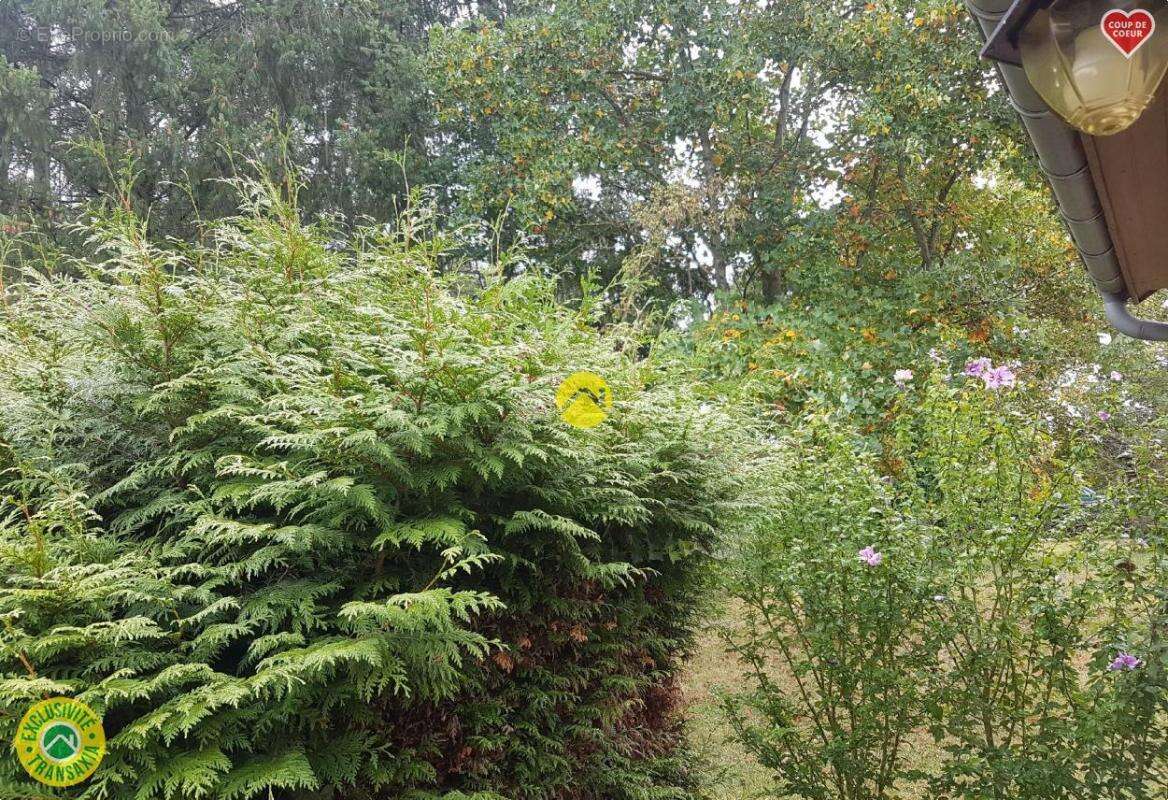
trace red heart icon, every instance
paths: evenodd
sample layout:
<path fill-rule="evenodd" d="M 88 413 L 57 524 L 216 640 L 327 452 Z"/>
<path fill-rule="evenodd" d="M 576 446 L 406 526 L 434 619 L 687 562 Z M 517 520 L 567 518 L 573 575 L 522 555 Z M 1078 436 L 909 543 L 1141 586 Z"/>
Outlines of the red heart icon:
<path fill-rule="evenodd" d="M 1129 59 L 1141 45 L 1150 39 L 1155 30 L 1155 19 L 1147 10 L 1139 9 L 1129 12 L 1115 8 L 1104 15 L 1101 22 L 1101 28 L 1106 38 Z"/>

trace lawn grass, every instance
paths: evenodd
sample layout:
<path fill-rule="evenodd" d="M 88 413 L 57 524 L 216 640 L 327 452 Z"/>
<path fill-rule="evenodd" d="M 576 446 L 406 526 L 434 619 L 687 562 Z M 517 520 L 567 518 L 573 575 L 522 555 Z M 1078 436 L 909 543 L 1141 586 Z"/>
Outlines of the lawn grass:
<path fill-rule="evenodd" d="M 773 783 L 771 776 L 733 737 L 733 731 L 720 707 L 717 695 L 718 690 L 737 690 L 746 686 L 746 671 L 733 654 L 726 652 L 725 645 L 715 630 L 716 621 L 700 633 L 693 656 L 683 677 L 682 686 L 687 701 L 688 731 L 693 748 L 700 758 L 706 793 L 711 800 L 746 800 L 762 796 Z"/>

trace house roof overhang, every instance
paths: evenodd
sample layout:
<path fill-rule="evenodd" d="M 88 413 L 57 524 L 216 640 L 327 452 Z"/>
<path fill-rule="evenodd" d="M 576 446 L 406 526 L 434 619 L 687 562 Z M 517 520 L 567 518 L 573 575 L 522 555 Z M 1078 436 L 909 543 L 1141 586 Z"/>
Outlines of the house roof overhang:
<path fill-rule="evenodd" d="M 1162 90 L 1138 121 L 1124 132 L 1106 137 L 1093 137 L 1070 128 L 1037 94 L 1020 65 L 1016 36 L 1034 12 L 1051 4 L 1052 0 L 965 0 L 987 41 L 982 56 L 995 60 L 1003 83 L 1035 148 L 1039 163 L 1056 199 L 1062 217 L 1094 284 L 1123 313 L 1123 301 L 1139 302 L 1159 289 L 1168 288 L 1168 90 Z M 1118 310 L 1109 304 L 1108 314 Z"/>

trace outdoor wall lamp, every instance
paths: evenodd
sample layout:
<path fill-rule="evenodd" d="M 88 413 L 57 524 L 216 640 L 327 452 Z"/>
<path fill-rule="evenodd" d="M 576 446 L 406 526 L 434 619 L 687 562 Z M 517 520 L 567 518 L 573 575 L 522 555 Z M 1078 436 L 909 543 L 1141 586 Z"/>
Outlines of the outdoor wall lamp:
<path fill-rule="evenodd" d="M 1031 84 L 1048 105 L 1072 127 L 1094 136 L 1112 135 L 1124 130 L 1134 123 L 1151 103 L 1168 67 L 1168 1 L 1159 0 L 1021 0 L 1012 6 L 982 52 L 987 57 L 1022 66 Z"/>

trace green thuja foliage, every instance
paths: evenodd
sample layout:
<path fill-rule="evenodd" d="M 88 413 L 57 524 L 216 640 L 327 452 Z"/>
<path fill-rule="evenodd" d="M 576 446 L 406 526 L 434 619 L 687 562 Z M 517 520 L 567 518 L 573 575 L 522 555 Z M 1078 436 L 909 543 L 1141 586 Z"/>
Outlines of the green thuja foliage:
<path fill-rule="evenodd" d="M 159 798 L 445 798 L 672 798 L 690 795 L 674 672 L 688 644 L 705 559 L 734 500 L 733 426 L 629 355 L 638 349 L 619 331 L 601 334 L 555 303 L 553 285 L 533 277 L 474 287 L 438 275 L 449 245 L 416 216 L 395 231 L 366 230 L 343 242 L 327 226 L 302 224 L 286 192 L 262 184 L 244 186 L 245 210 L 189 249 L 148 242 L 143 223 L 122 209 L 98 215 L 87 235 L 101 259 L 68 264 L 67 277 L 30 268 L 3 299 L 0 339 L 0 739 L 10 741 L 23 710 L 44 696 L 77 696 L 104 717 L 110 752 L 90 782 L 55 794 L 27 779 L 14 757 L 0 758 L 0 797 Z M 607 423 L 586 432 L 563 424 L 553 402 L 558 381 L 579 368 L 605 374 L 618 400 Z"/>

